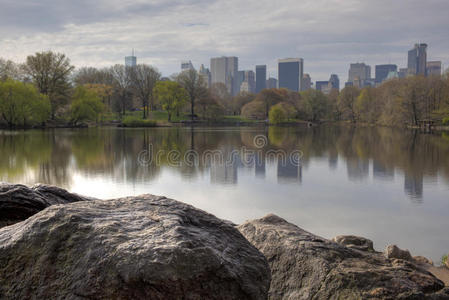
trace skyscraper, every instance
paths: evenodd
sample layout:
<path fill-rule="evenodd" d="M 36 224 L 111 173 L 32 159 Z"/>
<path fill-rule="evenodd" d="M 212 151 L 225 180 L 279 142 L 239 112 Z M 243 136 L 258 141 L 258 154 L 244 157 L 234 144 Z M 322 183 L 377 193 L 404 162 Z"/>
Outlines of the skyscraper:
<path fill-rule="evenodd" d="M 256 85 L 255 92 L 258 93 L 264 89 L 266 88 L 266 69 L 267 71 L 266 65 L 257 65 L 256 68 Z"/>
<path fill-rule="evenodd" d="M 256 84 L 255 75 L 254 71 L 250 70 L 246 70 L 248 71 L 243 71 L 244 77 L 244 79 L 239 88 L 239 91 L 244 92 L 254 93 L 256 89 Z"/>
<path fill-rule="evenodd" d="M 421 75 L 426 76 L 427 74 L 427 44 L 422 43 L 420 44 L 415 44 L 414 48 L 409 51 L 408 52 L 408 75 Z"/>
<path fill-rule="evenodd" d="M 211 58 L 211 84 L 217 83 L 221 83 L 225 84 L 229 93 L 234 96 L 238 94 L 239 90 L 238 69 L 238 57 L 219 57 L 217 58 Z"/>
<path fill-rule="evenodd" d="M 130 56 L 126 56 L 125 59 L 125 66 L 130 67 L 135 67 L 137 64 L 137 59 L 135 55 L 134 54 L 134 50 L 132 50 L 132 55 Z"/>
<path fill-rule="evenodd" d="M 353 84 L 355 81 L 360 84 L 362 88 L 365 84 L 365 82 L 371 79 L 371 68 L 370 66 L 365 64 L 366 63 L 352 63 L 351 65 L 350 63 L 350 68 L 348 74 L 348 82 L 352 82 Z"/>
<path fill-rule="evenodd" d="M 330 89 L 333 89 L 340 90 L 340 81 L 338 75 L 335 74 L 331 74 L 329 81 Z"/>
<path fill-rule="evenodd" d="M 212 87 L 211 86 L 211 74 L 208 68 L 205 68 L 203 64 L 200 66 L 199 73 L 200 77 L 202 77 L 204 82 L 205 82 L 208 88 Z"/>
<path fill-rule="evenodd" d="M 440 61 L 431 61 L 427 62 L 427 75 L 430 76 L 432 75 L 437 76 L 441 76 L 442 68 L 442 62 Z"/>
<path fill-rule="evenodd" d="M 278 62 L 278 73 L 279 79 L 278 84 L 279 88 L 286 88 L 292 91 L 298 92 L 301 90 L 303 74 L 304 60 L 301 58 L 289 58 L 285 59 L 280 59 Z"/>
<path fill-rule="evenodd" d="M 387 79 L 389 73 L 392 72 L 397 72 L 397 65 L 391 64 L 386 64 L 382 65 L 376 65 L 375 68 L 375 80 L 376 84 L 380 84 L 381 83 L 385 80 Z"/>
<path fill-rule="evenodd" d="M 191 61 L 189 60 L 190 61 L 185 61 L 181 62 L 181 72 L 188 70 L 195 70 L 195 69 Z"/>
<path fill-rule="evenodd" d="M 277 86 L 278 80 L 274 78 L 271 77 L 267 79 L 266 83 L 267 89 L 270 89 L 277 88 Z"/>
<path fill-rule="evenodd" d="M 304 91 L 308 90 L 312 88 L 312 83 L 311 78 L 309 74 L 304 74 L 303 77 L 302 86 L 302 90 Z"/>

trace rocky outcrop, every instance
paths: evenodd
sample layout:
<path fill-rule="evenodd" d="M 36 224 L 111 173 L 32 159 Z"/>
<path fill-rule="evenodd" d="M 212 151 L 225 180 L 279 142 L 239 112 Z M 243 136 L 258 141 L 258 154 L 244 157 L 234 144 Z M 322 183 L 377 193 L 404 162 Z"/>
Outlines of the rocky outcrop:
<path fill-rule="evenodd" d="M 32 187 L 28 187 L 23 185 L 15 185 L 3 183 L 0 183 L 0 228 L 9 225 L 22 221 L 52 205 L 69 203 L 87 200 L 92 198 L 84 197 L 70 193 L 63 189 L 52 186 L 44 185 L 37 185 Z"/>
<path fill-rule="evenodd" d="M 270 281 L 269 266 L 264 256 L 244 238 L 234 226 L 211 215 L 186 204 L 162 197 L 147 195 L 137 197 L 109 200 L 85 201 L 63 205 L 53 205 L 22 222 L 0 229 L 0 299 L 218 299 L 266 299 Z M 42 191 L 32 190 L 37 195 L 43 195 Z"/>
<path fill-rule="evenodd" d="M 445 289 L 443 283 L 423 268 L 411 262 L 400 259 L 387 259 L 382 253 L 359 250 L 345 246 L 309 233 L 275 215 L 269 215 L 263 218 L 247 222 L 237 227 L 242 234 L 265 255 L 271 267 L 272 279 L 269 294 L 269 299 L 449 299 L 449 289 Z"/>

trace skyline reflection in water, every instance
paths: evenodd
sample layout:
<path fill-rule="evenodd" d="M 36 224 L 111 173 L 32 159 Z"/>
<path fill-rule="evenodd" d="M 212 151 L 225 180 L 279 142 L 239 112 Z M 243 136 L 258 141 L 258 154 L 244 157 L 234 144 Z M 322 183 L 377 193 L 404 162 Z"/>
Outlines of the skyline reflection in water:
<path fill-rule="evenodd" d="M 45 183 L 60 186 L 74 192 L 100 198 L 111 198 L 148 193 L 163 195 L 186 202 L 224 218 L 238 223 L 270 213 L 275 213 L 305 229 L 328 238 L 341 234 L 356 234 L 372 239 L 376 249 L 381 250 L 386 244 L 395 243 L 404 248 L 409 248 L 414 255 L 425 255 L 436 261 L 449 250 L 447 235 L 449 207 L 449 134 L 422 134 L 418 132 L 383 128 L 323 127 L 310 129 L 289 127 L 251 128 L 168 128 L 134 129 L 99 128 L 76 130 L 61 130 L 0 132 L 0 179 L 7 182 L 28 184 Z M 198 159 L 195 164 L 173 164 L 168 154 L 174 150 L 182 157 L 191 150 L 202 157 L 209 151 L 218 151 L 231 164 L 225 164 L 212 160 Z M 300 150 L 302 155 L 299 165 L 289 160 L 283 161 L 271 153 L 278 151 L 289 153 Z M 160 154 L 156 163 L 142 164 L 138 154 L 148 150 L 149 155 Z M 267 144 L 262 147 L 254 143 L 255 136 L 264 136 Z"/>

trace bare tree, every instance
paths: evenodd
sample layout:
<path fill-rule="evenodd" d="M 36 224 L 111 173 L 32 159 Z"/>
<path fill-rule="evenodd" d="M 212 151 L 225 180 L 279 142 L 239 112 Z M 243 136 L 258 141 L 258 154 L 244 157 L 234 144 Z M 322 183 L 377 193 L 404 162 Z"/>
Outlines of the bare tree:
<path fill-rule="evenodd" d="M 161 77 L 161 73 L 155 68 L 151 66 L 143 64 L 141 64 L 131 69 L 131 77 L 133 89 L 136 96 L 138 97 L 142 104 L 143 110 L 143 119 L 147 118 L 150 110 L 154 110 L 154 102 L 153 90 L 157 82 Z"/>
<path fill-rule="evenodd" d="M 202 95 L 207 92 L 207 88 L 205 83 L 202 77 L 194 70 L 190 69 L 182 72 L 178 75 L 176 79 L 184 88 L 187 92 L 189 96 L 189 100 L 191 109 L 191 120 L 194 120 L 195 112 L 195 103 L 198 98 Z"/>
<path fill-rule="evenodd" d="M 113 83 L 115 98 L 118 104 L 118 108 L 120 108 L 116 110 L 121 114 L 119 115 L 124 115 L 128 106 L 131 101 L 130 96 L 130 89 L 132 84 L 131 75 L 131 67 L 127 67 L 123 65 L 118 64 L 111 67 L 109 71 L 113 79 Z"/>

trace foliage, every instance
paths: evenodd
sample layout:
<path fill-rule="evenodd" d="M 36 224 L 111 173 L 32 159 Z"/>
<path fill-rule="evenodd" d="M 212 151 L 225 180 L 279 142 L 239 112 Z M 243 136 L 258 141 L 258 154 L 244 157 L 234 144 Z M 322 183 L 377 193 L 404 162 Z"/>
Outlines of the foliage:
<path fill-rule="evenodd" d="M 448 255 L 446 254 L 447 255 L 443 255 L 441 261 L 441 263 L 443 266 L 446 265 L 448 259 Z"/>
<path fill-rule="evenodd" d="M 188 100 L 188 95 L 186 91 L 179 83 L 171 81 L 162 81 L 157 83 L 155 87 L 154 92 L 163 110 L 167 111 L 168 115 L 168 121 L 171 121 L 172 114 L 177 113 L 179 114 L 180 111 Z"/>
<path fill-rule="evenodd" d="M 242 110 L 242 116 L 249 119 L 253 119 L 262 120 L 266 119 L 265 106 L 261 101 L 257 101 L 253 100 L 242 107 L 241 112 Z"/>
<path fill-rule="evenodd" d="M 143 119 L 133 116 L 126 116 L 123 118 L 122 125 L 125 127 L 156 127 L 157 125 L 157 123 L 155 121 L 151 120 Z"/>
<path fill-rule="evenodd" d="M 33 85 L 11 80 L 0 82 L 0 113 L 3 120 L 9 127 L 38 125 L 49 119 L 51 109 L 49 99 L 45 96 L 40 94 Z"/>
<path fill-rule="evenodd" d="M 199 107 L 199 112 L 202 119 L 207 120 L 216 120 L 221 119 L 223 118 L 225 113 L 225 108 L 224 107 L 217 98 L 217 97 L 212 94 L 213 93 L 205 92 L 197 101 L 197 103 Z"/>
<path fill-rule="evenodd" d="M 449 117 L 447 117 L 443 119 L 442 122 L 443 125 L 448 126 L 449 124 Z"/>
<path fill-rule="evenodd" d="M 69 101 L 71 88 L 70 81 L 70 75 L 74 69 L 69 60 L 64 54 L 48 51 L 46 52 L 40 52 L 27 57 L 24 67 L 25 72 L 31 79 L 38 89 L 40 93 L 47 95 L 51 103 L 51 113 L 52 119 L 54 119 L 59 109 Z"/>
<path fill-rule="evenodd" d="M 87 88 L 83 86 L 80 86 L 75 89 L 71 106 L 71 118 L 73 123 L 76 124 L 83 121 L 98 121 L 98 117 L 104 110 L 104 106 L 98 93 L 93 90 Z"/>
<path fill-rule="evenodd" d="M 269 118 L 270 124 L 280 124 L 286 122 L 287 120 L 286 112 L 282 106 L 278 104 L 279 105 L 276 105 L 272 106 L 269 112 Z"/>
<path fill-rule="evenodd" d="M 328 100 L 326 96 L 320 91 L 318 91 L 311 89 L 308 90 L 301 93 L 302 101 L 303 105 L 302 106 L 302 111 L 306 119 L 315 122 L 325 118 L 328 113 L 329 107 Z"/>
<path fill-rule="evenodd" d="M 341 112 L 343 119 L 350 120 L 354 123 L 357 121 L 357 115 L 355 109 L 355 104 L 356 100 L 359 95 L 360 91 L 359 89 L 355 87 L 349 86 L 350 87 L 345 87 L 341 92 L 338 99 L 338 107 Z"/>
<path fill-rule="evenodd" d="M 250 93 L 244 92 L 242 92 L 233 98 L 231 102 L 231 106 L 232 114 L 235 115 L 241 115 L 243 106 L 252 101 L 255 99 L 256 95 Z"/>

